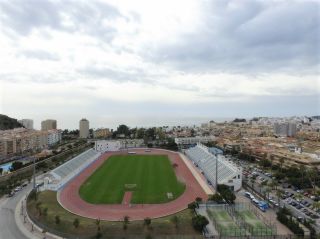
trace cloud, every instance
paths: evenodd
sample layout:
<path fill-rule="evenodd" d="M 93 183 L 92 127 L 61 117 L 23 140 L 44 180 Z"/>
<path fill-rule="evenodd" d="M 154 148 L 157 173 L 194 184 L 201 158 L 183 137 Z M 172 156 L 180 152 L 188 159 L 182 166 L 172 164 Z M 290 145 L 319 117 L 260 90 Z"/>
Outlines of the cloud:
<path fill-rule="evenodd" d="M 55 114 L 68 115 L 68 121 L 78 122 L 77 117 L 86 117 L 85 112 L 102 122 L 101 113 L 108 105 L 106 115 L 110 112 L 116 119 L 119 115 L 130 118 L 129 114 L 137 114 L 154 118 L 166 117 L 167 114 L 186 117 L 212 115 L 227 116 L 233 114 L 242 116 L 256 113 L 262 115 L 281 113 L 274 105 L 281 105 L 283 114 L 318 112 L 320 87 L 319 78 L 319 1 L 261 0 L 212 0 L 207 1 L 189 0 L 136 1 L 116 0 L 85 1 L 13 0 L 0 2 L 0 57 L 0 82 L 3 94 L 0 107 L 1 111 L 12 113 L 18 112 L 32 118 L 32 111 L 38 119 L 42 114 L 53 118 L 48 112 L 52 109 Z M 27 106 L 20 112 L 21 105 Z"/>
<path fill-rule="evenodd" d="M 25 35 L 30 35 L 33 30 L 42 29 L 48 29 L 60 31 L 66 31 L 71 33 L 76 32 L 82 32 L 86 34 L 98 37 L 105 40 L 111 40 L 116 29 L 112 27 L 113 20 L 119 17 L 124 18 L 116 8 L 107 3 L 103 3 L 100 1 L 92 1 L 89 3 L 85 1 L 46 1 L 30 0 L 26 1 L 22 0 L 14 0 L 12 1 L 0 1 L 0 7 L 1 19 L 5 26 L 5 31 L 8 32 L 14 31 L 18 35 L 27 36 Z"/>
<path fill-rule="evenodd" d="M 320 40 L 319 15 L 319 2 L 308 1 L 304 2 L 296 1 L 271 1 L 267 2 L 250 0 L 238 2 L 234 1 L 207 1 L 203 6 L 202 24 L 192 32 L 182 33 L 176 37 L 175 41 L 169 41 L 151 48 L 153 53 L 148 52 L 145 56 L 158 63 L 173 66 L 183 71 L 192 72 L 219 72 L 223 71 L 238 72 L 242 74 L 259 73 L 282 71 L 291 74 L 298 74 L 302 71 L 313 75 L 319 66 L 319 44 Z"/>
<path fill-rule="evenodd" d="M 55 54 L 46 51 L 40 50 L 25 50 L 20 52 L 16 55 L 20 56 L 24 56 L 24 57 L 36 59 L 41 60 L 50 60 L 55 61 L 59 60 L 59 56 Z"/>

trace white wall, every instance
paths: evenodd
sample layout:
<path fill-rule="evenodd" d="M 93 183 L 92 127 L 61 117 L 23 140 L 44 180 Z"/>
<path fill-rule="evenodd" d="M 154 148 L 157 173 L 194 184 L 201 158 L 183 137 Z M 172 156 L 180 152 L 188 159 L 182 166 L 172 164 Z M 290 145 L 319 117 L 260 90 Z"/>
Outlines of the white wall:
<path fill-rule="evenodd" d="M 119 151 L 121 147 L 121 143 L 120 141 L 108 140 L 97 140 L 99 141 L 95 141 L 95 145 L 94 149 L 99 152 L 117 151 Z"/>

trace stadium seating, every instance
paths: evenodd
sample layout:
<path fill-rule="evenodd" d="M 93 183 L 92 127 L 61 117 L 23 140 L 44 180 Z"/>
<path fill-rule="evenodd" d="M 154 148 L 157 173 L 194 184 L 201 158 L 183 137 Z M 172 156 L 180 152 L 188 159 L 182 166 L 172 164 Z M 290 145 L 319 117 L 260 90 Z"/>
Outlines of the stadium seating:
<path fill-rule="evenodd" d="M 75 176 L 90 164 L 98 158 L 101 154 L 101 153 L 96 151 L 92 149 L 90 149 L 72 159 L 60 166 L 51 171 L 48 176 L 50 178 L 54 178 L 53 182 L 51 185 L 47 185 L 47 188 L 53 190 L 57 190 L 65 184 L 72 178 Z"/>
<path fill-rule="evenodd" d="M 241 185 L 241 178 L 242 170 L 232 163 L 227 160 L 223 155 L 215 155 L 211 153 L 207 147 L 203 145 L 198 143 L 195 147 L 192 147 L 186 150 L 185 153 L 191 161 L 199 167 L 203 173 L 206 178 L 213 184 L 215 184 L 216 178 L 216 171 L 218 171 L 217 177 L 218 179 L 218 183 L 233 186 L 235 190 L 240 189 Z M 216 170 L 216 162 L 218 162 L 218 170 Z"/>

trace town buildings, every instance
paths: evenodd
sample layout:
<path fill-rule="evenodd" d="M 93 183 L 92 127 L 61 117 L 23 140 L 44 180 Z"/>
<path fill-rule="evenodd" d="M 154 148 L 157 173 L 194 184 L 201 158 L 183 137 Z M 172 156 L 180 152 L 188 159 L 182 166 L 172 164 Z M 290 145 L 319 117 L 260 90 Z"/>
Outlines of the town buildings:
<path fill-rule="evenodd" d="M 98 128 L 100 129 L 96 129 L 93 133 L 94 134 L 93 137 L 96 138 L 107 138 L 111 136 L 111 133 L 109 129 L 107 128 Z"/>
<path fill-rule="evenodd" d="M 14 155 L 19 154 L 30 152 L 35 152 L 35 151 L 44 149 L 48 147 L 48 131 L 43 131 L 31 130 L 23 128 L 16 128 L 16 129 L 0 131 L 0 157 L 3 158 Z"/>

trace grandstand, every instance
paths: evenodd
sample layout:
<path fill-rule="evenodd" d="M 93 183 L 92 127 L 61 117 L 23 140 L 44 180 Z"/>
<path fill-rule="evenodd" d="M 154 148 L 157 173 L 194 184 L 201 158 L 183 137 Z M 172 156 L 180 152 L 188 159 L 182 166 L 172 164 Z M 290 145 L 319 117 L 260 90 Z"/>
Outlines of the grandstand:
<path fill-rule="evenodd" d="M 216 181 L 216 172 L 218 172 L 217 176 L 218 184 L 224 184 L 229 186 L 236 191 L 240 190 L 242 183 L 242 169 L 237 166 L 232 162 L 227 160 L 223 155 L 215 155 L 211 153 L 207 147 L 199 143 L 194 147 L 192 147 L 186 150 L 185 153 L 188 157 L 202 172 L 204 176 L 205 176 L 209 183 L 215 185 Z M 216 160 L 219 168 L 216 171 Z"/>
<path fill-rule="evenodd" d="M 90 149 L 86 151 L 56 168 L 52 170 L 52 171 L 45 175 L 44 180 L 45 185 L 44 188 L 47 189 L 56 191 L 58 190 L 63 186 L 71 179 L 79 173 L 97 159 L 101 154 L 101 153 L 94 150 Z"/>

